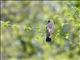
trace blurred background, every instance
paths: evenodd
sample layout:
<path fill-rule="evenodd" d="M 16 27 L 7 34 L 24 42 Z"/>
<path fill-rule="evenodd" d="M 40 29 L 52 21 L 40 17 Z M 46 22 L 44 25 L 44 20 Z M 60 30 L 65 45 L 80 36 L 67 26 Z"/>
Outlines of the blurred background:
<path fill-rule="evenodd" d="M 80 1 L 0 1 L 1 14 L 0 19 L 0 26 L 1 35 L 0 33 L 1 38 L 0 45 L 1 50 L 0 54 L 2 58 L 0 59 L 5 60 L 80 60 Z M 47 22 L 49 19 L 53 19 L 51 20 L 54 21 L 55 27 L 55 32 L 53 33 L 52 40 L 51 44 L 49 44 L 45 41 L 46 37 L 46 26 Z"/>

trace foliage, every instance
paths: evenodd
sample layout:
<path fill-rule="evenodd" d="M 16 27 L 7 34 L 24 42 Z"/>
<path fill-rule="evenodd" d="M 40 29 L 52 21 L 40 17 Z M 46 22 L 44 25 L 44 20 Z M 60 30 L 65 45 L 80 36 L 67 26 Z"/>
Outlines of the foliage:
<path fill-rule="evenodd" d="M 1 28 L 0 26 L 1 32 L 1 48 L 2 58 L 5 60 L 23 60 L 68 60 L 66 59 L 75 60 L 80 60 L 80 28 L 80 1 L 2 1 L 1 4 Z M 52 41 L 51 44 L 50 44 L 45 41 L 46 33 L 46 27 L 47 21 L 48 19 L 52 19 L 54 21 L 55 25 L 55 30 L 52 37 Z"/>

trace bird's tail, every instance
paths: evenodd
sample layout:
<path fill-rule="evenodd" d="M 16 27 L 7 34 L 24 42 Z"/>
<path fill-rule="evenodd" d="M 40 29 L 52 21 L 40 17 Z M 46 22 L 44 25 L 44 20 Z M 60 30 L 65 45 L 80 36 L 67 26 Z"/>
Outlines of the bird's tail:
<path fill-rule="evenodd" d="M 51 42 L 51 39 L 48 35 L 46 38 L 46 42 Z"/>

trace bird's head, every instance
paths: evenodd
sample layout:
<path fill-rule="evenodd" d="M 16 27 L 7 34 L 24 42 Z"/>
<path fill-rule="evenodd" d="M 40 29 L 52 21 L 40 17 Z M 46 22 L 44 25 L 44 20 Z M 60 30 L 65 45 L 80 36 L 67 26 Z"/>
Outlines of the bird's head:
<path fill-rule="evenodd" d="M 48 20 L 48 23 L 50 23 L 50 20 Z"/>

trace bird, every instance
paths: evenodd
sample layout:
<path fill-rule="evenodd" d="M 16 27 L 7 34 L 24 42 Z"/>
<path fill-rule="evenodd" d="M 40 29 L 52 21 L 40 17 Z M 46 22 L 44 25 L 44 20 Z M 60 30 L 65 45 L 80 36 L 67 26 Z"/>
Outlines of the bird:
<path fill-rule="evenodd" d="M 51 37 L 53 33 L 55 28 L 54 23 L 53 21 L 49 20 L 47 21 L 46 30 L 46 42 L 51 42 Z"/>

